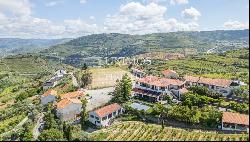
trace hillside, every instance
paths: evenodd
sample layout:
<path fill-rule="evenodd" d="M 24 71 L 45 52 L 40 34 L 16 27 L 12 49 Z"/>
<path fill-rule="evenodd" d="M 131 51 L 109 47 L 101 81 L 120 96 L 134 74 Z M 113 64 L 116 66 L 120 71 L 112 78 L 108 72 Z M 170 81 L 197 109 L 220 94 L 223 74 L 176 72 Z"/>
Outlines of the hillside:
<path fill-rule="evenodd" d="M 53 45 L 60 44 L 70 40 L 71 39 L 27 39 L 9 38 L 0 38 L 0 57 L 4 55 L 11 55 L 27 53 L 36 52 L 40 51 L 49 47 Z"/>
<path fill-rule="evenodd" d="M 58 53 L 59 56 L 69 58 L 93 57 L 94 56 L 101 57 L 124 56 L 132 56 L 143 53 L 155 51 L 183 52 L 183 48 L 196 48 L 198 52 L 205 52 L 212 48 L 216 52 L 220 52 L 244 47 L 248 47 L 249 39 L 249 30 L 236 30 L 232 31 L 212 31 L 190 32 L 181 32 L 163 33 L 159 33 L 143 35 L 133 35 L 113 33 L 109 34 L 96 34 L 77 38 L 63 44 L 57 45 L 43 51 L 44 54 Z"/>
<path fill-rule="evenodd" d="M 169 127 L 165 127 L 162 131 L 161 125 L 150 124 L 146 124 L 141 122 L 122 122 L 124 123 L 117 124 L 103 130 L 96 132 L 92 135 L 93 140 L 110 141 L 247 141 L 249 138 L 247 134 L 221 134 L 214 132 L 206 132 L 191 130 L 187 130 Z"/>

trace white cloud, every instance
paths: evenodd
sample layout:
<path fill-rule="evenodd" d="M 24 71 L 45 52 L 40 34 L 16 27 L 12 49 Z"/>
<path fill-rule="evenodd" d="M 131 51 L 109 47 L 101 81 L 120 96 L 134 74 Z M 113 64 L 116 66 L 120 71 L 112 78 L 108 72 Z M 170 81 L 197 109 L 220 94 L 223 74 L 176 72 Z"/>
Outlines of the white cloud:
<path fill-rule="evenodd" d="M 116 32 L 132 34 L 143 34 L 147 33 L 164 32 L 174 31 L 187 30 L 194 30 L 198 28 L 199 26 L 197 23 L 193 22 L 188 23 L 184 23 L 180 22 L 173 18 L 171 19 L 165 19 L 164 16 L 166 13 L 167 8 L 163 6 L 159 5 L 155 3 L 151 3 L 147 5 L 142 5 L 141 3 L 135 2 L 131 2 L 129 3 L 121 6 L 119 12 L 113 15 L 107 15 L 106 18 L 104 25 L 104 29 L 108 32 Z"/>
<path fill-rule="evenodd" d="M 82 4 L 84 4 L 88 1 L 86 0 L 80 0 L 81 5 Z"/>
<path fill-rule="evenodd" d="M 95 17 L 94 16 L 90 16 L 89 19 L 91 20 L 95 20 Z"/>
<path fill-rule="evenodd" d="M 225 29 L 235 29 L 233 30 L 240 29 L 249 29 L 249 23 L 242 23 L 238 21 L 228 21 L 224 23 L 223 26 Z"/>
<path fill-rule="evenodd" d="M 10 13 L 17 16 L 26 16 L 31 14 L 31 5 L 28 0 L 0 0 L 0 11 L 3 12 Z"/>
<path fill-rule="evenodd" d="M 173 5 L 178 4 L 187 4 L 188 2 L 188 0 L 171 0 L 170 3 L 171 4 Z"/>
<path fill-rule="evenodd" d="M 201 15 L 201 13 L 196 9 L 192 7 L 191 8 L 183 10 L 182 12 L 182 16 L 187 19 L 196 20 L 198 20 L 198 17 L 202 16 Z"/>
<path fill-rule="evenodd" d="M 45 3 L 45 6 L 48 7 L 57 6 L 55 5 L 63 4 L 65 2 L 61 0 L 59 1 L 51 1 L 47 3 Z"/>

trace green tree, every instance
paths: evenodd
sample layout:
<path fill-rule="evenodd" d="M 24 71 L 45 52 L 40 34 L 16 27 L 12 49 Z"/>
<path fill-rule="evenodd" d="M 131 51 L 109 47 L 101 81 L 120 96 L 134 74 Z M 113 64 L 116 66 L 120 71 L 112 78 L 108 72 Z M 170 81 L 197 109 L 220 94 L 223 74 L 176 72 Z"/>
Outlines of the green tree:
<path fill-rule="evenodd" d="M 38 140 L 41 141 L 65 141 L 62 131 L 61 131 L 57 129 L 51 128 L 53 129 L 43 130 L 42 133 L 39 135 Z"/>
<path fill-rule="evenodd" d="M 130 98 L 131 93 L 132 89 L 132 83 L 131 78 L 127 75 L 129 74 L 125 74 L 120 81 L 118 79 L 116 82 L 116 86 L 113 94 L 114 94 L 113 102 L 114 101 L 119 103 L 123 103 L 129 100 Z"/>
<path fill-rule="evenodd" d="M 86 109 L 87 105 L 87 99 L 85 98 L 81 100 L 82 104 L 81 119 L 81 128 L 84 129 L 86 128 L 86 124 L 88 123 L 86 123 L 88 120 L 88 114 Z"/>
<path fill-rule="evenodd" d="M 80 87 L 84 88 L 88 86 L 90 83 L 91 85 L 92 79 L 92 74 L 87 68 L 82 75 L 80 79 Z"/>

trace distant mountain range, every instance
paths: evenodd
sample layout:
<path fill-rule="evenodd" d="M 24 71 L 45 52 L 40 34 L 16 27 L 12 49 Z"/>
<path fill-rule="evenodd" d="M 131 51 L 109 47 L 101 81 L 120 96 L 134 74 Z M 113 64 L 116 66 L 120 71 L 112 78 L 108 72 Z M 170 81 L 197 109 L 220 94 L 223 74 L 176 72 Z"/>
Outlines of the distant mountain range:
<path fill-rule="evenodd" d="M 231 30 L 225 31 L 221 30 L 217 31 L 186 32 L 157 33 L 153 34 L 139 35 L 133 35 L 113 33 L 109 34 L 96 34 L 80 37 L 69 41 L 62 44 L 56 45 L 41 52 L 48 55 L 51 54 L 66 58 L 74 58 L 97 57 L 110 57 L 131 56 L 149 52 L 161 51 L 168 52 L 183 52 L 183 49 L 188 48 L 195 48 L 199 52 L 223 52 L 229 50 L 241 48 L 249 48 L 249 30 L 248 29 L 244 30 Z"/>
<path fill-rule="evenodd" d="M 45 49 L 51 47 L 49 46 L 60 44 L 68 41 L 72 39 L 28 39 L 10 38 L 0 38 L 0 56 L 14 55 L 17 54 L 29 53 L 38 52 Z"/>

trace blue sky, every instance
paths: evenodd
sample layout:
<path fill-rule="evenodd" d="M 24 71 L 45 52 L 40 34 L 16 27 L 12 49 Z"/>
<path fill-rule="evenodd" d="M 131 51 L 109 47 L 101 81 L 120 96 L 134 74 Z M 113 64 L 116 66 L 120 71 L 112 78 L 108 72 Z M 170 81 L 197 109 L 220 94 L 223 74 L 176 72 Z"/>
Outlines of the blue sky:
<path fill-rule="evenodd" d="M 143 34 L 160 32 L 189 31 L 215 30 L 244 29 L 249 28 L 249 13 L 249 4 L 248 0 L 0 0 L 0 37 L 42 38 L 56 38 L 75 37 L 98 33 L 109 33 L 113 32 L 117 33 L 136 34 Z"/>

